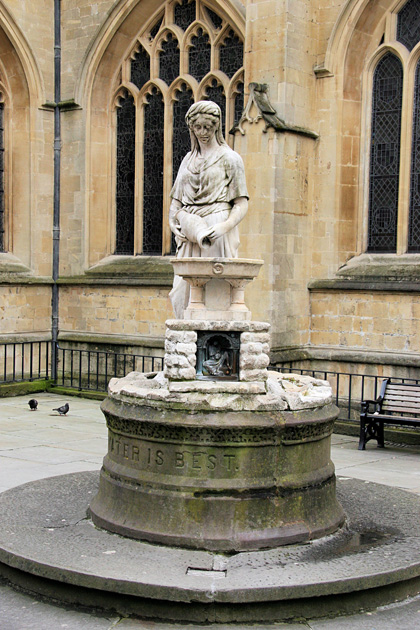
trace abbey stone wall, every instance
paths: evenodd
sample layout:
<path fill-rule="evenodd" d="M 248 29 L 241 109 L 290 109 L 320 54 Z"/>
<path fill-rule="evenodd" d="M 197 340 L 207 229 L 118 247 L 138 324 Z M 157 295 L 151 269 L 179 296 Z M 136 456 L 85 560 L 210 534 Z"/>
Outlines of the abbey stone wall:
<path fill-rule="evenodd" d="M 416 266 L 417 254 L 412 254 L 407 268 L 400 264 L 405 258 L 403 216 L 392 278 L 386 256 L 377 270 L 371 256 L 363 258 L 367 241 L 367 139 L 369 131 L 370 89 L 375 56 L 384 34 L 390 40 L 400 2 L 364 0 L 252 0 L 210 1 L 206 4 L 231 22 L 244 37 L 245 106 L 250 93 L 249 83 L 267 84 L 269 104 L 287 129 L 275 129 L 255 104 L 230 141 L 244 159 L 250 196 L 249 213 L 241 225 L 241 257 L 262 258 L 266 262 L 258 280 L 247 289 L 247 299 L 255 319 L 271 322 L 273 361 L 291 360 L 297 365 L 361 371 L 367 362 L 372 373 L 413 374 L 420 355 L 418 328 L 419 302 Z M 123 345 L 162 355 L 164 322 L 172 314 L 168 296 L 172 273 L 166 257 L 113 256 L 114 226 L 110 200 L 115 193 L 112 165 L 114 147 L 109 112 L 122 61 L 130 52 L 143 25 L 164 6 L 157 0 L 62 0 L 62 123 L 59 309 L 59 343 L 82 347 Z M 5 221 L 4 252 L 0 254 L 0 340 L 49 338 L 51 325 L 53 180 L 54 20 L 53 0 L 0 1 L 0 83 L 5 118 Z"/>

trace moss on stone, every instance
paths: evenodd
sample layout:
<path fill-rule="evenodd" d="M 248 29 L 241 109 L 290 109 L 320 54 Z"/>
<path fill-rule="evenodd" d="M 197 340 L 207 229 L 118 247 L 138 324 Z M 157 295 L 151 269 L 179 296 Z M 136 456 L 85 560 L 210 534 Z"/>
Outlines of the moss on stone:
<path fill-rule="evenodd" d="M 28 381 L 20 382 L 6 383 L 0 384 L 0 397 L 19 396 L 32 393 L 48 391 L 53 381 L 44 379 L 45 380 Z"/>

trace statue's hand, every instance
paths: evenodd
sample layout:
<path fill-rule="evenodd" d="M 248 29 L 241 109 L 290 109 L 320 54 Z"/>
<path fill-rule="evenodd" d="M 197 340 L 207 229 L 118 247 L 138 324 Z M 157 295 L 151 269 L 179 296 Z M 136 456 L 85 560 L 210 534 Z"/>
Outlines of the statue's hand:
<path fill-rule="evenodd" d="M 180 225 L 177 221 L 172 221 L 170 218 L 169 222 L 170 228 L 173 233 L 178 241 L 178 243 L 182 243 L 187 241 L 187 240 L 186 236 L 182 233 Z"/>
<path fill-rule="evenodd" d="M 223 222 L 219 223 L 218 223 L 211 227 L 208 237 L 213 241 L 225 234 L 231 229 L 231 227 L 227 220 Z"/>

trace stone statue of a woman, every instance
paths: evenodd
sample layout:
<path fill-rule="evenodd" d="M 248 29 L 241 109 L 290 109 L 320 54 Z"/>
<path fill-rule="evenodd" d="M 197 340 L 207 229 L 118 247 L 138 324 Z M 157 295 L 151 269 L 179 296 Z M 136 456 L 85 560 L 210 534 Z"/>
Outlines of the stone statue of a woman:
<path fill-rule="evenodd" d="M 199 101 L 191 106 L 186 115 L 186 122 L 190 130 L 191 142 L 191 150 L 182 161 L 171 194 L 172 200 L 169 211 L 169 221 L 170 227 L 175 236 L 177 248 L 177 257 L 213 257 L 238 258 L 239 241 L 238 224 L 245 216 L 248 206 L 248 196 L 242 158 L 228 146 L 223 137 L 221 126 L 221 111 L 218 105 L 211 101 Z M 179 276 L 175 276 L 173 287 L 170 295 L 176 318 L 182 318 L 183 312 L 188 304 L 189 290 L 188 284 Z"/>

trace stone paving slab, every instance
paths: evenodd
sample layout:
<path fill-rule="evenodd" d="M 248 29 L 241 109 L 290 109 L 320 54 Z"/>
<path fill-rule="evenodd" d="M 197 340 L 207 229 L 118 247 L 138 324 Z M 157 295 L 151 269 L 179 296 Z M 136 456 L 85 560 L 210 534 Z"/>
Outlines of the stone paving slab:
<path fill-rule="evenodd" d="M 69 462 L 62 462 L 55 464 L 40 462 L 34 462 L 4 457 L 0 457 L 0 465 L 1 469 L 0 482 L 0 492 L 23 484 L 30 481 L 35 481 L 39 479 L 80 471 L 98 471 L 102 462 L 102 456 L 95 458 L 88 458 L 95 461 L 89 461 L 88 459 Z"/>
<path fill-rule="evenodd" d="M 119 617 L 68 609 L 48 604 L 28 595 L 14 591 L 11 587 L 0 584 L 0 617 L 2 630 L 167 630 L 398 630 L 417 630 L 420 626 L 420 597 L 410 599 L 405 602 L 390 605 L 373 612 L 323 620 L 311 620 L 301 623 L 249 624 L 231 625 L 233 624 L 201 625 L 182 623 L 169 624 L 162 622 L 144 621 L 137 619 Z"/>
<path fill-rule="evenodd" d="M 0 630 L 113 630 L 120 620 L 120 616 L 101 616 L 97 614 L 71 610 L 45 603 L 37 599 L 15 591 L 8 586 L 0 584 Z M 144 630 L 139 626 L 136 630 Z"/>
<path fill-rule="evenodd" d="M 66 450 L 70 440 L 77 441 L 79 436 L 106 437 L 106 428 L 99 401 L 69 398 L 50 393 L 41 393 L 33 396 L 20 396 L 0 399 L 0 491 L 34 480 L 61 474 L 86 470 L 99 470 L 103 455 L 94 458 L 95 463 L 85 461 L 86 454 L 80 452 L 78 461 L 52 465 L 47 462 L 33 462 L 20 459 L 3 457 L 1 450 L 4 437 L 15 435 L 18 439 L 17 447 L 57 444 Z M 70 610 L 41 602 L 37 598 L 17 593 L 9 587 L 0 585 L 0 630 L 57 630 L 63 627 L 69 630 L 111 630 L 117 627 L 123 630 L 220 630 L 231 628 L 238 630 L 260 630 L 258 626 L 248 626 L 241 624 L 235 626 L 211 625 L 205 626 L 185 623 L 171 624 L 113 617 L 107 619 L 94 614 Z M 375 443 L 368 443 L 366 451 L 357 451 L 358 438 L 333 434 L 332 439 L 332 457 L 338 474 L 370 481 L 377 480 L 394 486 L 407 487 L 412 492 L 420 494 L 420 484 L 416 481 L 420 472 L 420 449 L 416 447 L 404 448 L 392 445 L 383 450 L 377 449 Z M 306 628 L 313 630 L 416 630 L 420 627 L 420 597 L 406 602 L 391 605 L 373 612 L 332 619 L 311 621 L 303 624 L 284 624 L 280 623 L 263 625 L 264 630 L 296 630 Z M 67 401 L 71 402 L 69 416 L 59 417 L 51 410 Z M 27 402 L 31 397 L 36 397 L 40 404 L 37 412 L 30 412 Z M 392 464 L 392 470 L 403 474 L 384 475 L 384 469 Z"/>
<path fill-rule="evenodd" d="M 277 606 L 269 614 L 277 614 L 278 602 L 285 602 L 287 607 L 303 607 L 302 598 L 307 599 L 306 610 L 317 609 L 318 600 L 349 593 L 355 605 L 367 590 L 393 585 L 420 576 L 420 499 L 415 495 L 385 486 L 348 479 L 340 481 L 337 494 L 348 517 L 348 526 L 337 533 L 304 545 L 297 545 L 257 552 L 242 552 L 228 557 L 208 552 L 157 546 L 129 539 L 95 528 L 86 513 L 89 502 L 97 491 L 98 473 L 78 473 L 26 484 L 0 495 L 0 561 L 17 569 L 63 583 L 104 592 L 171 602 L 185 602 L 190 612 L 191 603 L 204 605 L 196 614 L 207 615 L 210 602 L 219 606 L 267 602 L 268 606 Z M 349 610 L 341 603 L 323 602 L 333 610 Z M 247 611 L 247 620 L 251 615 L 266 615 L 265 610 Z M 220 619 L 226 614 L 223 608 Z M 180 614 L 187 614 L 183 607 Z"/>
<path fill-rule="evenodd" d="M 409 599 L 405 602 L 391 605 L 381 608 L 376 611 L 333 619 L 319 620 L 310 620 L 307 627 L 311 630 L 418 630 L 420 627 L 420 596 Z M 306 626 L 300 626 L 300 630 L 303 630 Z"/>

